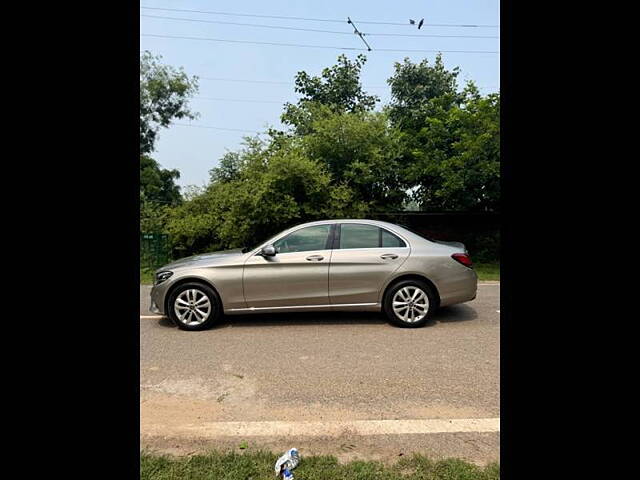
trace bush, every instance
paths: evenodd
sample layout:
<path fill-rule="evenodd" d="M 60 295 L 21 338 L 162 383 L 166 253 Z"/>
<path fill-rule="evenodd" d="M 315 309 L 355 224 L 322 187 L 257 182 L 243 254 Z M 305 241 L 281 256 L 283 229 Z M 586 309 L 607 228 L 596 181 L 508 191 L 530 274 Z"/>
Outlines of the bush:
<path fill-rule="evenodd" d="M 323 165 L 306 157 L 296 147 L 275 151 L 261 150 L 257 156 L 254 150 L 248 158 L 242 159 L 245 164 L 241 171 L 230 180 L 218 180 L 211 183 L 204 193 L 196 196 L 171 212 L 167 226 L 175 257 L 206 251 L 253 246 L 286 228 L 304 222 L 334 217 L 364 216 L 368 209 L 367 203 L 356 199 L 352 190 L 344 184 L 333 184 L 331 176 Z"/>

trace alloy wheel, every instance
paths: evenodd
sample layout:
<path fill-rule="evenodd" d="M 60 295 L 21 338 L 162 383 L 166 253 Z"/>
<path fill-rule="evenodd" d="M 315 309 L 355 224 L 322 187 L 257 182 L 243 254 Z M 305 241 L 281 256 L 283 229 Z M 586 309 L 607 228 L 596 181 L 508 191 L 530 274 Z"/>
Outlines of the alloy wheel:
<path fill-rule="evenodd" d="M 212 312 L 212 305 L 207 295 L 199 289 L 191 288 L 180 293 L 177 297 L 174 303 L 174 311 L 179 321 L 185 325 L 190 326 L 200 325 L 208 319 Z"/>
<path fill-rule="evenodd" d="M 424 291 L 418 287 L 414 286 L 407 286 L 398 290 L 394 295 L 392 304 L 393 310 L 397 318 L 404 322 L 411 323 L 417 322 L 423 319 L 428 312 L 429 308 L 429 301 L 428 297 Z"/>

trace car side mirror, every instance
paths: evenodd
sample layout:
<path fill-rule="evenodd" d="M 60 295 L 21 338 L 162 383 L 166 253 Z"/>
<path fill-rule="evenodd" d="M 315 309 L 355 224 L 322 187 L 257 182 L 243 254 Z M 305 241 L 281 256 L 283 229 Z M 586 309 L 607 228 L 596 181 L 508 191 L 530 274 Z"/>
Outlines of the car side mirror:
<path fill-rule="evenodd" d="M 276 250 L 274 246 L 272 245 L 269 245 L 265 246 L 261 249 L 260 254 L 265 257 L 272 257 L 276 255 Z"/>

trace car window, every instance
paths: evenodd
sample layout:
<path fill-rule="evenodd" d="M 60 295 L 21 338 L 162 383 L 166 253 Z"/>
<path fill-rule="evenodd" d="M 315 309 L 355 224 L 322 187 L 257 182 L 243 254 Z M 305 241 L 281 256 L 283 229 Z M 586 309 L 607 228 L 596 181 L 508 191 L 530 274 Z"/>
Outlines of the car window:
<path fill-rule="evenodd" d="M 291 253 L 326 249 L 326 245 L 331 225 L 319 225 L 302 228 L 276 241 L 273 245 L 278 253 Z"/>
<path fill-rule="evenodd" d="M 341 226 L 339 247 L 340 249 L 361 248 L 378 248 L 380 243 L 379 235 L 379 228 L 375 226 L 363 224 L 342 224 Z"/>
<path fill-rule="evenodd" d="M 406 247 L 406 243 L 401 239 L 395 235 L 383 229 L 382 230 L 382 247 L 390 248 L 399 247 Z"/>

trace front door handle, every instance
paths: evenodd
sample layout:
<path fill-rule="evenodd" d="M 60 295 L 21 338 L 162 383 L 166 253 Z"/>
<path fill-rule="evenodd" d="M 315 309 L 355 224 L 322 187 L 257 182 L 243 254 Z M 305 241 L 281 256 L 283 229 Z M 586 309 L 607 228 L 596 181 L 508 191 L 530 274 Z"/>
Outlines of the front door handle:
<path fill-rule="evenodd" d="M 385 254 L 381 255 L 381 257 L 383 260 L 392 259 L 397 259 L 399 255 L 390 253 L 389 254 Z"/>
<path fill-rule="evenodd" d="M 308 261 L 321 261 L 325 258 L 321 255 L 311 255 L 305 258 Z"/>

